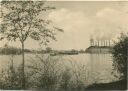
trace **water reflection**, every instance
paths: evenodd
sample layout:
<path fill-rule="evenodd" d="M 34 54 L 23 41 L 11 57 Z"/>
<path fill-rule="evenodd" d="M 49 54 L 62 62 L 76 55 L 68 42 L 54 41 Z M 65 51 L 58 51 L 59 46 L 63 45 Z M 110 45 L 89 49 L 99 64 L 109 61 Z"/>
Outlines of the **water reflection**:
<path fill-rule="evenodd" d="M 111 54 L 89 54 L 90 62 L 88 63 L 89 77 L 91 78 L 87 78 L 91 81 L 89 82 L 96 83 L 105 83 L 110 82 L 116 80 L 117 80 L 112 73 L 113 69 L 112 63 L 113 65 L 112 56 Z"/>
<path fill-rule="evenodd" d="M 77 55 L 67 55 L 59 57 L 63 59 L 64 60 L 59 60 L 64 63 L 61 65 L 64 66 L 64 64 L 66 68 L 68 66 L 72 67 L 73 70 L 75 66 L 73 66 L 70 64 L 69 60 L 72 60 L 72 62 L 74 65 L 76 64 L 82 66 L 80 65 L 85 65 L 87 70 L 86 71 L 86 77 L 87 81 L 86 82 L 87 84 L 98 83 L 105 83 L 110 82 L 115 80 L 119 80 L 113 76 L 115 75 L 112 75 L 113 68 L 112 63 L 113 65 L 112 56 L 111 54 L 81 54 Z M 0 59 L 0 72 L 1 70 L 1 69 L 7 67 L 9 62 L 9 59 L 10 57 L 6 55 L 1 55 L 0 57 L 1 61 Z M 21 55 L 18 55 L 14 57 L 14 66 L 20 65 L 21 63 L 22 58 Z M 31 54 L 26 54 L 26 59 L 25 63 L 26 65 L 31 63 L 35 63 L 29 60 L 31 56 L 32 57 L 35 58 L 35 55 Z M 37 62 L 36 60 L 35 62 Z"/>

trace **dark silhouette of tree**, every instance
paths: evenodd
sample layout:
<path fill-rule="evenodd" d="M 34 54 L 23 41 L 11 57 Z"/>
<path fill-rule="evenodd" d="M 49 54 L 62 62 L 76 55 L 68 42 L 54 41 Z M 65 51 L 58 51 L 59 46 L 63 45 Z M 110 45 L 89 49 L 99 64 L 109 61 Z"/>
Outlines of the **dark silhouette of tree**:
<path fill-rule="evenodd" d="M 25 63 L 24 52 L 24 47 L 25 41 L 29 38 L 31 38 L 35 40 L 40 41 L 41 44 L 47 45 L 51 39 L 54 40 L 56 40 L 55 35 L 56 35 L 56 31 L 61 31 L 63 30 L 56 27 L 50 25 L 52 25 L 50 20 L 45 19 L 47 18 L 42 19 L 43 15 L 44 15 L 48 14 L 46 12 L 50 10 L 55 9 L 54 7 L 50 7 L 45 5 L 45 2 L 41 1 L 33 1 L 29 0 L 31 1 L 3 1 L 1 2 L 2 10 L 2 20 L 1 29 L 0 34 L 1 32 L 1 37 L 0 39 L 4 39 L 5 38 L 9 41 L 14 41 L 19 40 L 21 42 L 22 52 L 22 66 L 21 71 L 22 76 L 21 80 L 22 88 L 25 89 L 25 78 L 24 67 Z"/>
<path fill-rule="evenodd" d="M 119 42 L 115 43 L 115 44 L 113 48 L 112 55 L 113 53 L 114 63 L 113 63 L 115 70 L 116 70 L 122 74 L 121 78 L 119 79 L 126 79 L 127 77 L 127 69 L 128 55 L 128 34 L 126 34 L 126 35 L 122 33 L 120 39 L 119 37 Z"/>
<path fill-rule="evenodd" d="M 52 51 L 52 48 L 48 47 L 46 48 L 46 52 L 48 52 L 48 53 Z"/>

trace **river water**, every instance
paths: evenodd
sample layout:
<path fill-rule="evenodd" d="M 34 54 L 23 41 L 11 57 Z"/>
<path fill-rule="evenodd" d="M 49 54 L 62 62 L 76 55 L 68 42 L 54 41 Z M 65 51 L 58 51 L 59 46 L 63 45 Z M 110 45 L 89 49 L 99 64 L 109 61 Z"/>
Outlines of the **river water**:
<path fill-rule="evenodd" d="M 63 64 L 62 66 L 65 65 L 70 68 L 75 69 L 75 68 L 77 69 L 75 65 L 79 65 L 79 66 L 81 70 L 85 69 L 81 67 L 84 67 L 82 66 L 86 67 L 86 70 L 83 71 L 86 71 L 86 81 L 88 84 L 97 83 L 105 83 L 117 80 L 117 78 L 112 74 L 113 70 L 113 65 L 112 67 L 113 62 L 112 59 L 112 55 L 110 54 L 90 54 L 84 53 L 86 54 L 71 55 L 67 55 L 61 56 Z M 0 55 L 0 71 L 2 71 L 2 69 L 7 68 L 9 65 L 10 61 L 12 57 L 10 56 L 4 55 Z M 21 64 L 21 59 L 22 59 L 21 55 L 16 55 L 18 56 L 14 56 L 13 61 L 14 59 L 14 66 L 17 66 Z M 34 57 L 34 54 L 26 54 L 25 57 L 26 59 L 25 64 L 29 64 L 30 63 L 29 60 L 30 58 Z M 33 62 L 32 61 L 31 59 L 31 62 L 32 63 L 35 63 Z"/>

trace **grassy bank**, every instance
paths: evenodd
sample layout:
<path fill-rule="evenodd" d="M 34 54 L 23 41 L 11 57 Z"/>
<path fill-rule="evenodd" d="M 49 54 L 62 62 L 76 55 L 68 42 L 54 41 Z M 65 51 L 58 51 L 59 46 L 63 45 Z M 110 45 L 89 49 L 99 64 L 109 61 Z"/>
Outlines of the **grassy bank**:
<path fill-rule="evenodd" d="M 95 84 L 91 85 L 86 88 L 88 90 L 126 90 L 127 88 L 127 80 L 125 79 L 126 80 L 115 81 L 117 82 L 105 83 Z"/>

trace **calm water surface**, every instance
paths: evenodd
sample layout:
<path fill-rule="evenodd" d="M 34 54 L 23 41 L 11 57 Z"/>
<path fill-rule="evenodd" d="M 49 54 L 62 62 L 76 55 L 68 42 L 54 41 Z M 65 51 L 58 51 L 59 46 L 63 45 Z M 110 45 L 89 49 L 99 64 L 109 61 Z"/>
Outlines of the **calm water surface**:
<path fill-rule="evenodd" d="M 61 56 L 63 60 L 60 60 L 64 63 L 63 65 L 69 66 L 73 68 L 74 70 L 75 66 L 71 65 L 69 61 L 73 62 L 71 63 L 73 64 L 77 64 L 75 65 L 83 66 L 83 64 L 86 68 L 86 76 L 88 83 L 88 84 L 95 83 L 105 83 L 110 82 L 116 80 L 118 80 L 114 77 L 115 76 L 111 74 L 113 70 L 112 70 L 113 68 L 112 63 L 113 65 L 112 58 L 111 54 L 80 54 L 78 55 L 69 55 Z M 10 62 L 11 56 L 4 55 L 0 55 L 0 71 L 5 68 L 8 67 Z M 18 55 L 14 57 L 14 66 L 17 66 L 21 64 L 21 59 L 22 59 L 21 55 Z M 29 60 L 32 58 L 34 58 L 35 55 L 31 54 L 27 54 L 25 55 L 26 57 L 26 64 L 29 64 L 30 62 Z M 31 61 L 32 64 L 32 59 Z"/>

